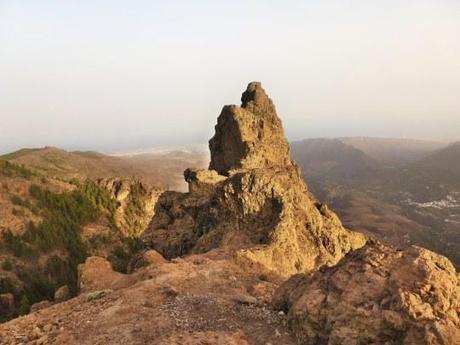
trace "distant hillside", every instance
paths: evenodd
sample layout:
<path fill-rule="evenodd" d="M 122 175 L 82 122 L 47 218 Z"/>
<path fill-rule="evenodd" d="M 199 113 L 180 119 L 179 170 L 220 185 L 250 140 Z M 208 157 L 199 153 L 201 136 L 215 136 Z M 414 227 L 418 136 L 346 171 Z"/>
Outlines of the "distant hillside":
<path fill-rule="evenodd" d="M 371 174 L 379 167 L 379 163 L 361 151 L 336 139 L 308 139 L 291 143 L 292 158 L 298 163 L 307 181 L 319 179 L 346 182 L 352 182 L 366 178 Z"/>
<path fill-rule="evenodd" d="M 411 243 L 423 246 L 442 253 L 450 258 L 456 265 L 460 265 L 459 245 L 460 241 L 459 227 L 460 223 L 460 142 L 446 147 L 436 148 L 442 144 L 415 140 L 366 138 L 346 138 L 344 139 L 309 139 L 292 143 L 292 158 L 296 160 L 311 191 L 323 202 L 328 203 L 348 227 L 360 229 L 373 236 L 397 246 L 404 246 Z"/>
<path fill-rule="evenodd" d="M 427 177 L 438 183 L 460 186 L 460 142 L 457 142 L 443 149 L 439 150 L 422 160 L 415 163 L 412 167 L 414 171 L 420 171 L 426 174 Z"/>
<path fill-rule="evenodd" d="M 73 178 L 81 179 L 89 178 L 94 179 L 112 177 L 123 177 L 128 178 L 135 177 L 149 184 L 162 188 L 182 190 L 185 186 L 182 174 L 185 169 L 189 166 L 204 167 L 207 163 L 207 157 L 200 153 L 176 151 L 125 156 L 112 156 L 90 151 L 79 151 L 69 152 L 53 147 L 24 149 L 2 156 L 2 158 L 31 169 L 45 175 L 68 180 Z"/>
<path fill-rule="evenodd" d="M 447 146 L 447 144 L 442 142 L 418 140 L 414 139 L 382 138 L 358 137 L 352 137 L 350 138 L 340 138 L 339 140 L 346 144 L 362 151 L 377 161 L 388 164 L 397 164 L 410 163 L 425 158 L 435 151 L 443 148 Z"/>
<path fill-rule="evenodd" d="M 46 147 L 20 150 L 0 157 L 0 322 L 21 314 L 27 313 L 33 304 L 45 300 L 53 301 L 55 292 L 61 287 L 73 296 L 77 290 L 77 266 L 89 256 L 97 255 L 106 258 L 117 271 L 126 272 L 133 253 L 141 248 L 142 244 L 136 237 L 147 227 L 154 212 L 155 203 L 163 190 L 155 188 L 184 190 L 183 170 L 190 166 L 201 167 L 207 165 L 207 156 L 199 153 L 179 151 L 165 151 L 139 155 L 114 157 L 91 151 L 68 152 L 54 147 Z M 5 308 L 5 297 L 8 302 Z"/>

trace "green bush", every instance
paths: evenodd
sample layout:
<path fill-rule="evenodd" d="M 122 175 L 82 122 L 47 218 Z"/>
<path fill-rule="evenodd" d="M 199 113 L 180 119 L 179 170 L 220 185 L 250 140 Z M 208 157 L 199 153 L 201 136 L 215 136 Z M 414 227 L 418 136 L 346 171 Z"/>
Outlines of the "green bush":
<path fill-rule="evenodd" d="M 20 315 L 24 315 L 28 314 L 30 310 L 30 306 L 31 306 L 28 298 L 27 295 L 24 294 L 21 299 L 20 302 L 19 313 Z"/>
<path fill-rule="evenodd" d="M 9 260 L 5 260 L 2 264 L 2 266 L 1 266 L 3 270 L 7 271 L 11 271 L 13 268 L 13 266 Z"/>
<path fill-rule="evenodd" d="M 0 175 L 1 175 L 9 177 L 18 177 L 29 178 L 35 175 L 34 174 L 34 173 L 29 170 L 22 165 L 17 165 L 19 164 L 12 163 L 6 160 L 0 160 Z"/>
<path fill-rule="evenodd" d="M 19 294 L 17 287 L 16 287 L 11 279 L 7 277 L 3 277 L 5 278 L 0 278 L 0 294 L 10 293 L 14 295 L 12 296 L 18 296 Z"/>
<path fill-rule="evenodd" d="M 25 215 L 24 209 L 19 209 L 13 208 L 12 211 L 12 213 L 14 216 L 21 217 Z"/>
<path fill-rule="evenodd" d="M 16 236 L 12 234 L 12 232 L 8 229 L 3 233 L 2 240 L 2 244 L 5 249 L 13 254 L 14 256 L 19 257 L 23 257 L 27 256 L 28 250 L 27 245 L 20 236 Z"/>
<path fill-rule="evenodd" d="M 30 200 L 21 198 L 21 197 L 17 195 L 13 195 L 12 197 L 11 195 L 11 201 L 13 205 L 15 205 L 30 209 L 33 213 L 38 213 L 38 211 L 34 205 L 32 204 Z"/>
<path fill-rule="evenodd" d="M 140 239 L 136 238 L 127 238 L 125 241 L 125 245 L 120 245 L 114 248 L 109 255 L 108 259 L 111 263 L 114 270 L 123 273 L 127 273 L 128 265 L 134 254 L 138 252 L 144 248 L 144 243 Z"/>

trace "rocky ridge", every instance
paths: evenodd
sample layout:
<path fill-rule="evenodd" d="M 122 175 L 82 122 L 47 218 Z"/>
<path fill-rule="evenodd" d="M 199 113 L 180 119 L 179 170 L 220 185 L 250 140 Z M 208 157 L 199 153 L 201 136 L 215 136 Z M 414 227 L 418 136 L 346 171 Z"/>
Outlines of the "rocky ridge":
<path fill-rule="evenodd" d="M 363 235 L 345 229 L 335 214 L 315 199 L 302 181 L 296 164 L 290 161 L 288 149 L 283 148 L 284 135 L 270 153 L 269 136 L 283 131 L 273 104 L 258 83 L 251 83 L 242 98 L 242 107 L 226 106 L 222 113 L 225 119 L 218 121 L 214 138 L 210 141 L 211 161 L 210 170 L 186 169 L 184 176 L 189 185 L 189 193 L 165 192 L 159 197 L 151 224 L 142 237 L 150 249 L 137 254 L 130 266 L 130 274 L 115 273 L 104 258 L 90 257 L 79 269 L 80 295 L 68 301 L 48 307 L 0 326 L 0 344 L 176 344 L 293 345 L 297 344 L 450 345 L 458 345 L 460 287 L 458 274 L 446 258 L 415 246 L 402 251 L 366 239 Z M 258 141 L 264 149 L 257 153 Z M 228 147 L 224 142 L 235 139 Z"/>
<path fill-rule="evenodd" d="M 349 251 L 363 246 L 366 240 L 363 235 L 344 228 L 335 214 L 315 199 L 302 180 L 298 167 L 290 160 L 289 149 L 280 120 L 273 104 L 259 83 L 254 82 L 249 84 L 242 96 L 242 106 L 224 106 L 215 129 L 216 133 L 210 141 L 211 161 L 209 170 L 187 170 L 184 175 L 189 184 L 189 193 L 168 192 L 160 196 L 151 225 L 143 235 L 145 242 L 168 258 L 194 253 L 203 253 L 215 248 L 225 248 L 229 254 L 235 255 L 237 259 L 247 265 L 259 266 L 285 276 L 295 273 L 311 271 L 323 265 L 334 265 Z"/>

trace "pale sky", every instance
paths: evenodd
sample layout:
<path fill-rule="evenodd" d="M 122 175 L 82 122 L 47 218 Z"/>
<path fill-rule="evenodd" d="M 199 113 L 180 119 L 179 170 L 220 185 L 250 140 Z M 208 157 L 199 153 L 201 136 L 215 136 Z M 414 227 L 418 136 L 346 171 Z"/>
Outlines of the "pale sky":
<path fill-rule="evenodd" d="M 155 146 L 206 142 L 212 136 L 216 118 L 224 104 L 239 103 L 241 94 L 249 80 L 260 80 L 274 101 L 290 140 L 312 137 L 367 136 L 421 138 L 447 141 L 460 140 L 460 0 L 411 1 L 373 0 L 308 1 L 280 0 L 184 1 L 50 0 L 0 0 L 0 153 L 20 148 L 51 145 L 69 149 L 89 149 L 115 151 Z"/>

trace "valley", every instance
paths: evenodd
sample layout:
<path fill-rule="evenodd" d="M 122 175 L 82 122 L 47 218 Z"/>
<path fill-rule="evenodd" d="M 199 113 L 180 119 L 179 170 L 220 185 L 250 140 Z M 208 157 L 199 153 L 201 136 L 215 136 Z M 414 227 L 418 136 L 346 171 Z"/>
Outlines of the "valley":
<path fill-rule="evenodd" d="M 460 214 L 458 177 L 460 172 L 451 166 L 451 162 L 460 160 L 459 144 L 446 145 L 440 149 L 440 145 L 418 141 L 390 140 L 391 144 L 380 147 L 382 139 L 349 139 L 309 139 L 292 144 L 294 158 L 299 164 L 305 179 L 319 199 L 335 210 L 348 227 L 361 230 L 372 236 L 402 248 L 411 244 L 419 245 L 444 254 L 452 260 L 456 265 L 460 265 L 460 230 L 458 219 Z"/>

